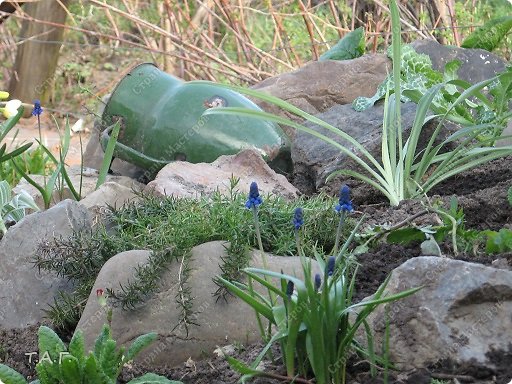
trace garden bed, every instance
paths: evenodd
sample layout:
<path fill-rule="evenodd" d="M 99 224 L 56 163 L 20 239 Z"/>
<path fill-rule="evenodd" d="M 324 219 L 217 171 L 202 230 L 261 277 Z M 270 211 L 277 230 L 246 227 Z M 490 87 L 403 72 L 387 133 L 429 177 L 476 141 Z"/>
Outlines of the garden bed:
<path fill-rule="evenodd" d="M 512 219 L 512 211 L 506 200 L 506 190 L 512 183 L 512 170 L 509 165 L 512 159 L 506 158 L 464 173 L 438 187 L 435 192 L 447 203 L 452 195 L 457 196 L 460 205 L 465 212 L 464 221 L 466 229 L 495 230 L 510 226 Z M 458 366 L 448 361 L 444 361 L 429 370 L 399 373 L 389 382 L 404 383 L 430 383 L 433 377 L 448 379 L 452 377 L 462 382 L 468 382 L 508 384 L 512 376 L 512 349 L 508 351 L 494 351 L 490 357 L 495 367 Z M 360 266 L 356 288 L 356 300 L 360 300 L 374 292 L 392 270 L 409 259 L 421 255 L 419 242 L 404 245 L 381 242 L 376 247 L 357 256 Z M 149 367 L 137 364 L 125 368 L 120 382 L 125 382 L 143 372 L 152 371 L 174 379 L 180 379 L 187 383 L 235 383 L 239 377 L 229 366 L 224 358 L 216 357 L 202 361 L 190 362 L 174 369 Z M 34 364 L 29 364 L 27 353 L 37 351 L 37 325 L 23 330 L 0 330 L 0 362 L 11 366 L 27 376 L 34 376 Z M 368 215 L 367 225 L 385 224 L 396 224 L 408 218 L 423 208 L 418 201 L 405 201 L 394 209 L 382 201 L 366 205 L 356 186 L 353 197 L 356 204 L 357 215 L 364 213 Z M 455 258 L 466 261 L 508 269 L 512 263 L 512 253 L 505 253 L 497 255 L 488 255 L 480 250 L 476 253 L 462 250 Z M 367 363 L 352 361 L 348 368 L 351 375 L 350 383 L 378 383 L 380 379 L 369 377 Z M 251 362 L 262 346 L 258 345 L 239 346 L 236 353 L 243 361 Z M 441 245 L 443 254 L 453 257 L 451 245 L 448 241 Z M 267 369 L 283 374 L 283 368 L 277 360 L 275 368 L 270 364 Z M 265 383 L 278 382 L 262 378 L 254 382 Z M 379 201 L 379 196 L 373 196 L 372 201 Z M 419 225 L 422 219 L 418 218 Z"/>

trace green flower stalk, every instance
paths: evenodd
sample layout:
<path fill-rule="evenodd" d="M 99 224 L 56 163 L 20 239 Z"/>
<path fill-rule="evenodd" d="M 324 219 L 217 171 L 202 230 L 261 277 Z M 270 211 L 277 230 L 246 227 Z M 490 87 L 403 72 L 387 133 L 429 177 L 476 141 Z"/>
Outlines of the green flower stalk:
<path fill-rule="evenodd" d="M 263 200 L 260 195 L 257 183 L 254 180 L 250 185 L 250 187 L 248 199 L 245 204 L 245 208 L 252 210 L 255 226 L 256 235 L 261 256 L 262 260 L 263 267 L 268 270 L 268 265 L 262 242 L 258 216 L 258 206 L 262 204 Z M 271 323 L 268 324 L 268 332 L 264 332 L 263 324 L 260 315 L 256 312 L 257 321 L 260 332 L 264 340 L 268 341 L 271 336 Z M 275 303 L 276 299 L 274 294 L 273 294 L 270 289 L 268 291 L 269 297 L 272 303 Z M 253 290 L 252 281 L 250 277 L 248 283 L 251 292 Z M 267 277 L 264 278 L 267 280 Z"/>
<path fill-rule="evenodd" d="M 106 317 L 107 323 L 110 328 L 112 327 L 112 315 L 113 313 L 112 308 L 107 307 L 107 302 L 108 296 L 106 292 L 102 289 L 100 288 L 96 290 L 97 299 L 100 306 L 101 307 L 105 309 L 106 313 Z"/>
<path fill-rule="evenodd" d="M 39 140 L 39 145 L 41 146 L 43 142 L 42 137 L 41 125 L 40 116 L 43 112 L 43 107 L 42 109 L 40 100 L 36 99 L 33 104 L 33 109 L 31 113 L 32 115 L 37 117 L 38 126 Z M 43 176 L 44 186 L 46 189 L 46 172 L 43 172 Z"/>
<path fill-rule="evenodd" d="M 333 250 L 333 254 L 337 256 L 341 235 L 342 230 L 347 214 L 353 211 L 353 207 L 352 202 L 350 198 L 350 189 L 347 185 L 343 185 L 340 190 L 339 201 L 335 208 L 335 212 L 341 213 L 336 235 L 335 245 Z"/>

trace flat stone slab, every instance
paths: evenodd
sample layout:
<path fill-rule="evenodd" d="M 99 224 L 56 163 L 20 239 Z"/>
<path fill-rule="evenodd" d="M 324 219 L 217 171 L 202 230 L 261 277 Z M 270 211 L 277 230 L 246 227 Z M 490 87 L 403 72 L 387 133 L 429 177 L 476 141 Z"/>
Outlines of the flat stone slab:
<path fill-rule="evenodd" d="M 147 186 L 145 190 L 158 196 L 168 196 L 196 198 L 202 195 L 210 195 L 217 191 L 226 194 L 230 191 L 231 178 L 240 178 L 236 189 L 243 193 L 248 193 L 251 182 L 256 181 L 262 194 L 275 194 L 287 199 L 292 199 L 298 196 L 298 190 L 283 176 L 271 169 L 256 150 L 250 149 L 242 151 L 236 155 L 228 155 L 220 157 L 212 163 L 203 163 L 193 164 L 188 162 L 178 161 L 166 165 Z"/>

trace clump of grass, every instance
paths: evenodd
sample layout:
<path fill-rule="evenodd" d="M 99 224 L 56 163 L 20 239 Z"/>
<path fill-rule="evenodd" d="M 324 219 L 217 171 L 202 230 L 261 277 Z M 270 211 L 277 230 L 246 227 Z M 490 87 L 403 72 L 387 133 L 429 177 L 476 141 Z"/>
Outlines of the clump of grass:
<path fill-rule="evenodd" d="M 137 307 L 158 288 L 159 278 L 169 263 L 181 263 L 180 292 L 176 298 L 177 306 L 182 310 L 182 322 L 186 325 L 193 324 L 192 301 L 187 281 L 189 252 L 193 247 L 210 241 L 221 240 L 229 242 L 226 255 L 220 266 L 224 278 L 232 280 L 239 278 L 241 270 L 249 265 L 249 249 L 258 247 L 251 211 L 243 209 L 246 196 L 236 191 L 237 180 L 233 179 L 231 193 L 224 195 L 218 193 L 198 199 L 166 197 L 160 198 L 148 195 L 141 195 L 142 201 L 119 208 L 110 208 L 108 229 L 100 226 L 92 233 L 76 233 L 67 239 L 57 239 L 41 244 L 37 252 L 35 263 L 41 269 L 52 271 L 71 280 L 76 286 L 75 292 L 64 300 L 58 299 L 47 314 L 56 325 L 71 329 L 79 320 L 83 306 L 78 304 L 86 301 L 101 268 L 110 257 L 127 250 L 138 249 L 152 250 L 152 254 L 148 263 L 136 269 L 136 279 L 117 291 L 109 293 L 119 305 L 126 309 Z M 259 223 L 264 251 L 283 256 L 297 255 L 296 245 L 291 218 L 296 207 L 301 206 L 306 214 L 302 244 L 304 252 L 311 255 L 315 252 L 329 252 L 333 249 L 338 217 L 333 207 L 337 200 L 322 194 L 310 199 L 298 198 L 291 203 L 277 196 L 266 196 L 264 205 L 259 211 Z M 228 292 L 220 285 L 216 293 L 220 298 Z M 350 221 L 343 230 L 347 235 L 354 226 Z"/>

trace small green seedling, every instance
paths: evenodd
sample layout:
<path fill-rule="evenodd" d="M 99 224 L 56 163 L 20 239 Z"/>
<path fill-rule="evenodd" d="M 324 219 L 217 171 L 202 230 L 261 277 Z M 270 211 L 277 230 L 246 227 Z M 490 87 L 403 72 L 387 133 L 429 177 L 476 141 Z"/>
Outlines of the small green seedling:
<path fill-rule="evenodd" d="M 112 339 L 111 331 L 108 326 L 104 325 L 100 334 L 95 342 L 94 350 L 86 354 L 83 332 L 79 330 L 74 333 L 67 349 L 64 343 L 53 330 L 45 326 L 40 327 L 38 333 L 39 359 L 36 368 L 38 379 L 29 384 L 116 384 L 119 375 L 124 365 L 130 361 L 146 347 L 150 345 L 158 336 L 154 333 L 149 333 L 138 337 L 126 351 L 124 347 L 117 348 L 116 341 Z M 27 380 L 19 373 L 6 365 L 0 364 L 0 383 L 7 384 L 28 384 Z M 152 373 L 148 373 L 140 377 L 132 380 L 128 384 L 181 384 L 181 382 L 168 380 L 167 378 Z"/>
<path fill-rule="evenodd" d="M 4 235 L 7 231 L 7 223 L 14 223 L 19 221 L 26 215 L 26 209 L 32 209 L 37 212 L 39 209 L 31 196 L 27 192 L 23 191 L 13 197 L 11 187 L 5 180 L 0 180 L 0 230 Z"/>

